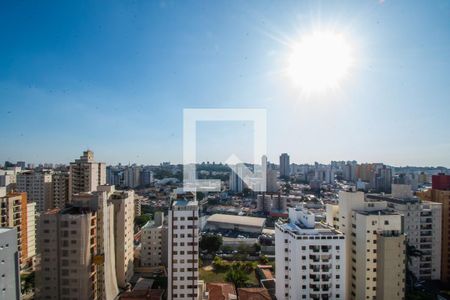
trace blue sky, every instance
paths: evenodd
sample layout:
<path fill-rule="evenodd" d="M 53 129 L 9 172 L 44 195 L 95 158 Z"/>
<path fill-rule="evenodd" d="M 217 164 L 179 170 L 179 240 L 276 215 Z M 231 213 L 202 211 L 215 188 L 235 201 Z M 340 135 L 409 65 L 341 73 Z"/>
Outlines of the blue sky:
<path fill-rule="evenodd" d="M 2 1 L 0 5 L 0 114 L 2 122 L 0 133 L 0 160 L 25 160 L 29 162 L 68 162 L 79 156 L 84 148 L 92 148 L 98 159 L 110 163 L 158 163 L 162 161 L 182 162 L 182 108 L 266 108 L 268 120 L 268 160 L 276 161 L 280 152 L 288 152 L 293 162 L 306 162 L 355 159 L 364 162 L 383 162 L 396 165 L 450 165 L 450 1 L 381 1 L 111 1 L 107 3 L 99 1 Z M 349 75 L 336 91 L 313 95 L 303 95 L 281 74 L 290 48 L 286 42 L 295 40 L 319 27 L 344 32 L 356 54 L 356 62 Z M 232 151 L 246 157 L 251 148 L 251 131 L 245 122 L 219 128 L 215 126 L 199 126 L 199 160 L 223 160 Z"/>

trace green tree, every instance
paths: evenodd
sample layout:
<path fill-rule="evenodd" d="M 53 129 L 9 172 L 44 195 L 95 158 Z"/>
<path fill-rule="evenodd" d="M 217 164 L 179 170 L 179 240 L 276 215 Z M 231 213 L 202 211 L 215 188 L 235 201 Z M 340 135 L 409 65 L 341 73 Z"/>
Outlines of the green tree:
<path fill-rule="evenodd" d="M 214 253 L 218 251 L 221 247 L 223 243 L 223 241 L 222 236 L 217 235 L 213 234 L 206 234 L 202 236 L 200 241 L 199 246 L 202 251 L 206 250 L 209 253 Z"/>
<path fill-rule="evenodd" d="M 269 260 L 267 256 L 266 255 L 262 255 L 261 257 L 260 255 L 260 262 L 265 265 L 269 264 Z"/>
<path fill-rule="evenodd" d="M 146 214 L 143 215 L 135 217 L 134 222 L 136 226 L 141 227 L 145 225 L 150 219 L 151 221 L 151 216 Z"/>
<path fill-rule="evenodd" d="M 21 289 L 23 294 L 29 293 L 34 288 L 35 282 L 35 273 L 34 272 L 27 274 L 23 274 L 19 277 L 21 277 Z"/>
<path fill-rule="evenodd" d="M 406 260 L 407 258 L 406 265 L 406 282 L 407 290 L 410 291 L 414 288 L 415 283 L 417 279 L 413 272 L 411 271 L 410 266 L 412 263 L 412 258 L 415 257 L 420 257 L 424 254 L 423 253 L 422 251 L 407 243 L 406 246 Z"/>
<path fill-rule="evenodd" d="M 240 263 L 234 263 L 229 270 L 225 275 L 225 280 L 228 282 L 232 283 L 234 286 L 236 291 L 243 286 L 244 288 L 249 280 L 249 277 L 247 273 Z"/>

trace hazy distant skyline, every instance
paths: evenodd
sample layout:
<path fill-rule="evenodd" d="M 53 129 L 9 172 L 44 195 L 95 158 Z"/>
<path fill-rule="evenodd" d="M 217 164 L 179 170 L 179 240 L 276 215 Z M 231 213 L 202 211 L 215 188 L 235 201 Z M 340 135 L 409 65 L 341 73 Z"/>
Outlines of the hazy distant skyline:
<path fill-rule="evenodd" d="M 3 1 L 0 5 L 0 97 L 2 128 L 0 132 L 0 161 L 70 163 L 88 148 L 93 149 L 97 161 L 148 164 L 158 164 L 163 161 L 182 163 L 182 114 L 184 108 L 266 108 L 268 120 L 268 159 L 275 163 L 282 152 L 290 153 L 291 162 L 304 163 L 356 160 L 360 162 L 381 162 L 396 166 L 450 166 L 450 75 L 450 1 L 387 1 L 242 1 L 238 2 L 144 1 L 79 2 L 23 1 Z M 283 74 L 285 60 L 290 51 L 289 43 L 320 27 L 345 33 L 355 53 L 355 64 L 337 91 L 305 96 L 295 88 Z M 244 122 L 235 124 L 208 124 L 199 127 L 198 161 L 224 161 L 231 151 L 240 154 L 246 161 L 251 151 L 251 125 Z"/>

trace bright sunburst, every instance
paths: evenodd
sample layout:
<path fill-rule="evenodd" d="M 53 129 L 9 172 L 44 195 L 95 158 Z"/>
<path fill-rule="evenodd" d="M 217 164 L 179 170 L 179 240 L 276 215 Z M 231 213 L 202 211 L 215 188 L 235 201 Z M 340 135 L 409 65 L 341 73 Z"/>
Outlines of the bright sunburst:
<path fill-rule="evenodd" d="M 287 67 L 287 72 L 294 84 L 303 90 L 308 93 L 317 92 L 321 92 L 338 87 L 341 81 L 348 73 L 353 61 L 351 47 L 342 35 L 334 32 L 315 32 L 301 38 L 299 41 L 291 45 L 291 52 L 288 58 Z"/>

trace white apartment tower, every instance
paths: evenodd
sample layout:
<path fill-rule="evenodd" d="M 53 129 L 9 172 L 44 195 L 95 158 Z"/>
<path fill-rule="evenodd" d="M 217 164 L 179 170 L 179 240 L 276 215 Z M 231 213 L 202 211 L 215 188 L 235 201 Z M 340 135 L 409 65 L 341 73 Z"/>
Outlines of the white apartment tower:
<path fill-rule="evenodd" d="M 234 192 L 235 193 L 240 193 L 244 190 L 245 184 L 242 178 L 243 178 L 243 173 L 244 175 L 243 168 L 246 167 L 242 164 L 237 164 L 236 167 L 236 172 L 232 171 L 230 172 L 229 187 L 230 191 Z"/>
<path fill-rule="evenodd" d="M 27 205 L 27 216 L 26 220 L 27 224 L 27 256 L 29 261 L 33 266 L 34 264 L 34 259 L 36 255 L 36 203 L 32 202 L 28 202 Z"/>
<path fill-rule="evenodd" d="M 187 193 L 177 190 L 174 194 L 171 206 L 168 213 L 168 246 L 169 250 L 168 267 L 168 300 L 183 299 L 197 300 L 200 296 L 198 289 L 198 284 L 199 274 L 198 267 L 199 215 L 198 203 L 195 199 L 193 193 Z"/>
<path fill-rule="evenodd" d="M 19 272 L 20 269 L 19 264 L 19 255 L 17 239 L 17 228 L 0 228 L 0 295 L 0 299 L 17 300 L 21 299 L 20 281 Z"/>
<path fill-rule="evenodd" d="M 17 190 L 20 192 L 27 192 L 27 197 L 29 202 L 36 202 L 36 210 L 39 212 L 43 212 L 49 209 L 53 208 L 52 176 L 51 172 L 44 172 L 26 171 L 28 172 L 18 173 L 17 176 Z"/>
<path fill-rule="evenodd" d="M 75 162 L 70 163 L 69 188 L 69 203 L 72 199 L 73 195 L 79 193 L 96 191 L 98 186 L 106 184 L 106 168 L 105 163 L 98 163 L 94 161 L 94 153 L 89 150 L 83 152 L 83 154 L 80 158 L 75 160 Z"/>
<path fill-rule="evenodd" d="M 302 207 L 289 208 L 289 222 L 278 221 L 275 226 L 275 256 L 276 262 L 276 296 L 278 300 L 287 299 L 345 299 L 345 273 L 346 264 L 345 259 L 345 236 L 332 227 L 315 222 L 315 215 Z"/>

